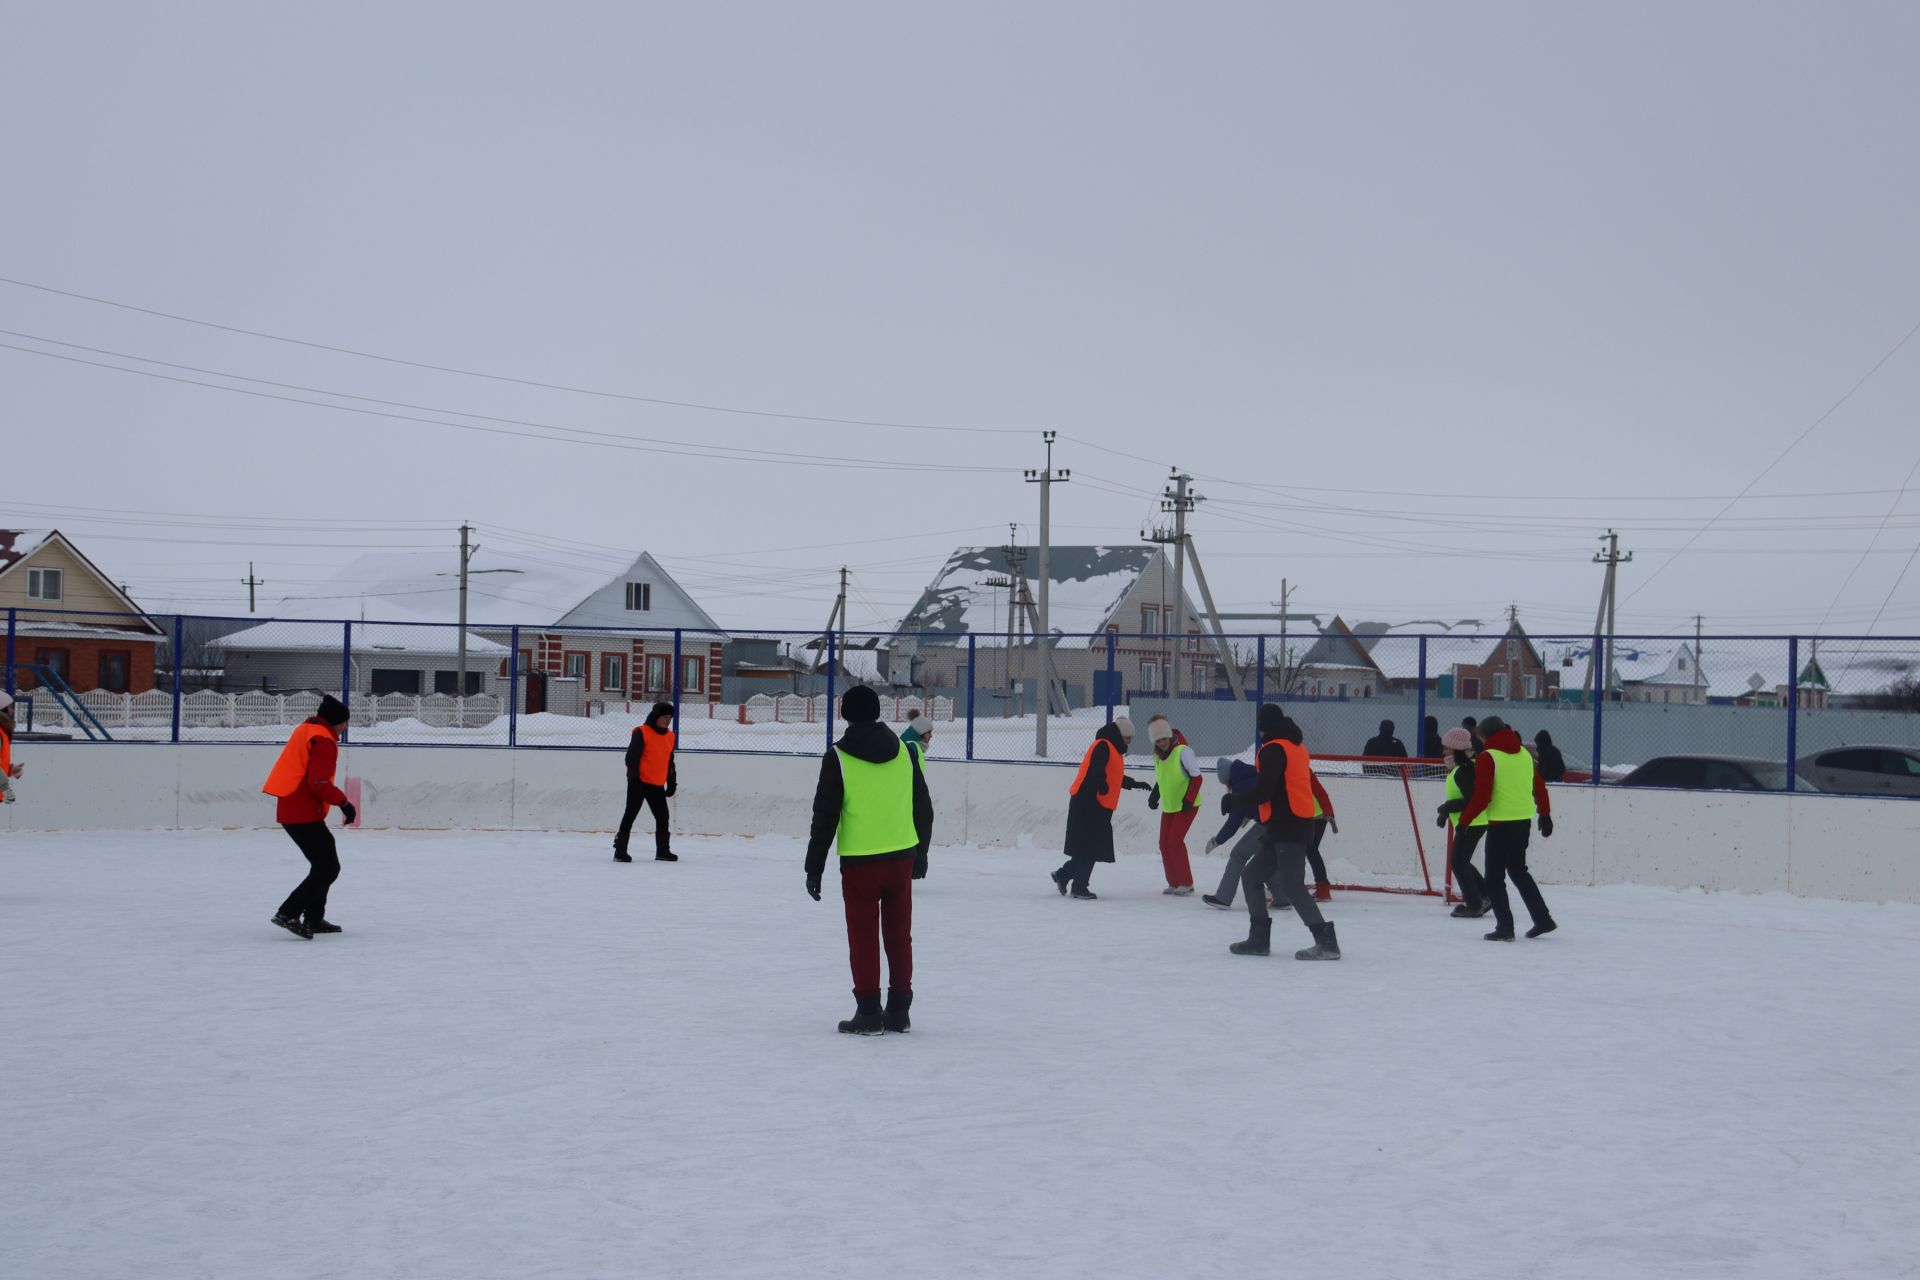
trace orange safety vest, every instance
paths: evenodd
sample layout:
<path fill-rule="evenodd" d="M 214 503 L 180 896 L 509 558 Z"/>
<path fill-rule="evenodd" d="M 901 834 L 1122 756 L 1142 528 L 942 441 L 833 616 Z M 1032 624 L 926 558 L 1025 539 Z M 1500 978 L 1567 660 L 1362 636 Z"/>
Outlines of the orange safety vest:
<path fill-rule="evenodd" d="M 0 774 L 10 774 L 12 765 L 11 758 L 11 741 L 10 736 L 4 729 L 0 729 Z"/>
<path fill-rule="evenodd" d="M 1101 805 L 1109 810 L 1117 810 L 1123 775 L 1123 761 L 1120 752 L 1104 740 L 1096 739 L 1095 743 L 1090 746 L 1070 787 L 1070 795 L 1078 796 L 1085 782 L 1092 763 L 1094 753 L 1102 744 L 1108 747 L 1108 759 L 1105 771 L 1107 784 L 1105 794 L 1097 797 Z"/>
<path fill-rule="evenodd" d="M 643 726 L 638 732 L 643 734 L 643 751 L 637 766 L 639 781 L 649 786 L 664 787 L 667 783 L 670 763 L 676 740 L 676 734 L 670 730 L 662 734 L 648 726 Z"/>
<path fill-rule="evenodd" d="M 337 741 L 337 736 L 331 728 L 322 724 L 302 724 L 295 729 L 264 783 L 262 789 L 263 793 L 279 798 L 289 797 L 297 793 L 306 782 L 313 739 L 319 735 Z"/>
<path fill-rule="evenodd" d="M 1311 786 L 1310 755 L 1304 747 L 1282 739 L 1274 739 L 1262 744 L 1262 750 L 1269 746 L 1281 746 L 1285 760 L 1284 783 L 1290 813 L 1295 817 L 1305 819 L 1314 816 L 1316 805 Z M 1258 809 L 1259 820 L 1264 824 L 1271 820 L 1273 805 L 1264 802 Z"/>

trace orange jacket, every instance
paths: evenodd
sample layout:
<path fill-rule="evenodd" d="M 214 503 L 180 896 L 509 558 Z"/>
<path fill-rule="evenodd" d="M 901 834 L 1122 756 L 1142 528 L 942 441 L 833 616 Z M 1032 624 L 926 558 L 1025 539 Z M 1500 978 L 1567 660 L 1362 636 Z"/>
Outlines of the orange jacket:
<path fill-rule="evenodd" d="M 315 717 L 295 728 L 261 790 L 277 797 L 276 822 L 291 825 L 325 821 L 331 807 L 346 803 L 346 797 L 334 784 L 333 778 L 338 759 L 338 734 L 334 728 Z"/>

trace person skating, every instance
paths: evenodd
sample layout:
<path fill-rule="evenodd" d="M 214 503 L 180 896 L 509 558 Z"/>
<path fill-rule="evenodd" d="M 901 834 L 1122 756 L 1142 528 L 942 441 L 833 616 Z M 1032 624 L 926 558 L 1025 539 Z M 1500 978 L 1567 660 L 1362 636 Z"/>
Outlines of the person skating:
<path fill-rule="evenodd" d="M 1329 823 L 1338 831 L 1331 800 L 1317 775 L 1311 774 L 1310 782 L 1315 804 L 1316 820 L 1315 836 L 1308 849 L 1308 858 L 1315 876 L 1314 894 L 1317 901 L 1330 901 L 1330 881 L 1318 848 L 1321 831 Z M 1216 892 L 1201 896 L 1204 903 L 1218 909 L 1231 909 L 1243 877 L 1245 865 L 1255 846 L 1249 843 L 1234 845 L 1228 852 L 1226 866 Z M 1222 758 L 1216 767 L 1219 778 L 1226 791 L 1244 791 L 1254 786 L 1258 776 L 1255 766 L 1236 759 Z M 1228 813 L 1221 829 L 1205 846 L 1208 852 L 1228 842 L 1253 815 L 1252 809 L 1237 809 Z M 1291 910 L 1291 903 L 1268 892 L 1269 905 L 1280 910 Z M 1289 720 L 1293 732 L 1298 732 L 1298 726 Z"/>
<path fill-rule="evenodd" d="M 1311 839 L 1314 810 L 1309 752 L 1296 739 L 1300 732 L 1278 706 L 1264 705 L 1257 716 L 1261 742 L 1256 761 L 1257 774 L 1254 786 L 1222 797 L 1222 810 L 1252 809 L 1259 824 L 1241 837 L 1240 844 L 1251 844 L 1242 880 L 1249 916 L 1249 937 L 1229 949 L 1238 955 L 1270 955 L 1272 921 L 1263 886 L 1273 880 L 1315 938 L 1312 946 L 1294 953 L 1300 960 L 1339 960 L 1340 952 L 1333 924 L 1325 920 L 1305 886 L 1307 848 Z"/>
<path fill-rule="evenodd" d="M 805 868 L 807 893 L 819 902 L 828 848 L 837 842 L 856 1013 L 837 1025 L 840 1032 L 866 1035 L 909 1031 L 912 997 L 912 880 L 925 878 L 934 814 L 917 750 L 908 749 L 880 719 L 880 701 L 872 689 L 857 685 L 842 698 L 841 713 L 849 725 L 836 746 L 825 753 L 816 790 Z M 881 952 L 884 945 L 887 967 L 887 1003 L 881 1008 Z"/>
<path fill-rule="evenodd" d="M 1492 715 L 1479 723 L 1483 746 L 1475 762 L 1474 790 L 1460 817 L 1461 825 L 1470 827 L 1482 814 L 1486 815 L 1486 881 L 1497 925 L 1485 938 L 1491 941 L 1513 941 L 1514 922 L 1506 887 L 1509 877 L 1529 910 L 1532 926 L 1526 936 L 1534 939 L 1557 929 L 1542 894 L 1527 868 L 1526 853 L 1536 815 L 1541 837 L 1551 838 L 1553 826 L 1547 789 L 1517 732 L 1507 727 L 1499 717 Z"/>
<path fill-rule="evenodd" d="M 1150 790 L 1149 784 L 1124 775 L 1124 759 L 1134 735 L 1132 721 L 1123 714 L 1097 732 L 1069 789 L 1070 796 L 1065 842 L 1066 861 L 1051 876 L 1058 893 L 1089 901 L 1097 898 L 1088 881 L 1095 863 L 1115 861 L 1112 821 L 1122 790 Z"/>
<path fill-rule="evenodd" d="M 907 712 L 905 727 L 899 736 L 902 743 L 917 746 L 924 764 L 929 750 L 934 730 L 931 716 L 916 708 Z"/>
<path fill-rule="evenodd" d="M 331 695 L 323 696 L 315 715 L 295 728 L 263 785 L 262 791 L 277 798 L 276 818 L 309 863 L 309 873 L 280 906 L 270 922 L 306 940 L 318 934 L 342 932 L 325 917 L 329 889 L 338 877 L 340 867 L 335 840 L 325 821 L 331 808 L 338 806 L 348 827 L 358 819 L 356 809 L 334 783 L 340 732 L 348 720 L 348 709 Z"/>
<path fill-rule="evenodd" d="M 1160 809 L 1159 849 L 1168 886 L 1163 892 L 1175 896 L 1191 895 L 1194 891 L 1193 876 L 1185 840 L 1197 814 L 1202 781 L 1198 762 L 1185 737 L 1162 716 L 1151 718 L 1147 730 L 1155 752 L 1154 765 L 1156 781 L 1149 794 L 1149 807 Z"/>
<path fill-rule="evenodd" d="M 1472 856 L 1484 836 L 1488 819 L 1483 812 L 1471 826 L 1462 826 L 1456 821 L 1474 787 L 1475 769 L 1471 753 L 1472 737 L 1464 728 L 1453 728 L 1444 735 L 1442 744 L 1454 762 L 1446 780 L 1445 801 L 1438 809 L 1438 825 L 1444 829 L 1452 824 L 1450 866 L 1462 899 L 1451 914 L 1458 918 L 1480 918 L 1492 908 L 1483 878 L 1473 864 Z"/>
<path fill-rule="evenodd" d="M 17 725 L 13 712 L 14 699 L 10 694 L 0 690 L 0 803 L 14 803 L 16 799 L 13 782 L 24 775 L 24 764 L 15 764 L 11 757 L 12 739 Z"/>
<path fill-rule="evenodd" d="M 657 702 L 641 726 L 634 729 L 625 754 L 627 793 L 623 815 L 614 840 L 614 861 L 632 862 L 628 849 L 631 832 L 642 803 L 650 809 L 655 821 L 656 861 L 678 861 L 670 846 L 670 813 L 666 800 L 677 793 L 677 775 L 675 758 L 676 736 L 673 726 L 674 710 L 670 703 Z"/>

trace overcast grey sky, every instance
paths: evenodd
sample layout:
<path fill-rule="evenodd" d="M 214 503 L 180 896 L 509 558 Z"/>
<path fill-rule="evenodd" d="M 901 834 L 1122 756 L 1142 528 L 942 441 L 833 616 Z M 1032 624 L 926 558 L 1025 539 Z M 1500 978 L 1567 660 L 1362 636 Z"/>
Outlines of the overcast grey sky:
<path fill-rule="evenodd" d="M 234 609 L 250 558 L 278 593 L 299 591 L 366 545 L 448 545 L 464 517 L 493 545 L 653 550 L 726 626 L 818 625 L 842 561 L 854 567 L 853 623 L 897 620 L 954 545 L 1033 536 L 1041 429 L 1058 429 L 1057 541 L 1133 541 L 1171 463 L 1203 476 L 1195 530 L 1222 605 L 1256 608 L 1298 583 L 1297 607 L 1355 618 L 1496 617 L 1512 601 L 1536 632 L 1589 626 L 1602 574 L 1588 559 L 1611 524 L 1638 554 L 1622 575 L 1622 630 L 1814 628 L 1920 632 L 1920 565 L 1888 596 L 1919 540 L 1920 337 L 1904 346 L 1704 535 L 1698 532 L 1920 323 L 1920 174 L 1913 165 L 1920 7 L 1909 3 L 1400 4 L 45 4 L 0 2 L 0 276 L 209 321 L 414 361 L 634 396 L 961 430 L 841 426 L 542 390 L 273 342 L 0 283 L 0 344 L 0 370 L 8 483 L 0 522 L 62 526 L 151 608 Z M 103 364 L 239 386 L 126 356 L 424 407 L 402 422 L 114 371 Z M 437 426 L 460 413 L 801 458 L 687 457 Z"/>

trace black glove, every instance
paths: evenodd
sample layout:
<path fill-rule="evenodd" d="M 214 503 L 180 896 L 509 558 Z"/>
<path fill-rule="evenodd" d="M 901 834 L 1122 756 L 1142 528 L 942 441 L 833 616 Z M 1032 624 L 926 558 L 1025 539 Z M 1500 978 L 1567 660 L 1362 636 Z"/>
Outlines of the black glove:
<path fill-rule="evenodd" d="M 1158 809 L 1160 802 L 1160 795 L 1158 786 L 1156 785 L 1150 789 L 1148 800 L 1149 809 Z"/>
<path fill-rule="evenodd" d="M 1448 825 L 1449 811 L 1443 807 L 1438 811 L 1436 825 L 1443 829 Z"/>
<path fill-rule="evenodd" d="M 665 788 L 664 795 L 669 798 L 675 796 L 677 789 L 677 781 L 669 781 Z"/>
<path fill-rule="evenodd" d="M 357 808 L 350 802 L 343 801 L 339 806 L 344 819 L 344 825 L 353 825 L 357 820 Z"/>
<path fill-rule="evenodd" d="M 1224 815 L 1231 815 L 1235 810 L 1231 793 L 1226 793 L 1222 795 L 1220 803 L 1220 812 Z"/>
<path fill-rule="evenodd" d="M 922 880 L 926 878 L 928 869 L 928 861 L 927 850 L 923 848 L 916 852 L 911 879 Z"/>
<path fill-rule="evenodd" d="M 817 902 L 821 900 L 822 894 L 822 877 L 818 874 L 809 874 L 806 878 L 806 890 L 813 900 Z"/>
<path fill-rule="evenodd" d="M 1538 821 L 1540 834 L 1544 838 L 1550 838 L 1553 833 L 1554 825 L 1550 814 L 1540 814 Z"/>

